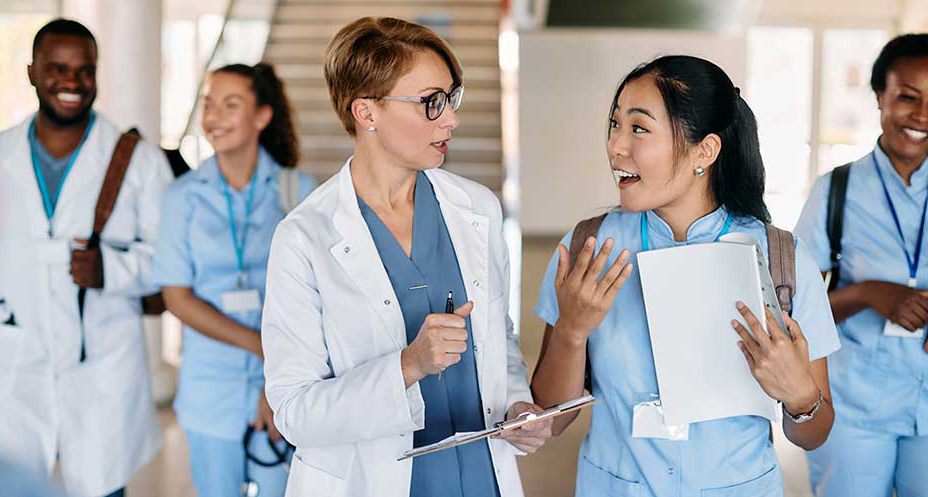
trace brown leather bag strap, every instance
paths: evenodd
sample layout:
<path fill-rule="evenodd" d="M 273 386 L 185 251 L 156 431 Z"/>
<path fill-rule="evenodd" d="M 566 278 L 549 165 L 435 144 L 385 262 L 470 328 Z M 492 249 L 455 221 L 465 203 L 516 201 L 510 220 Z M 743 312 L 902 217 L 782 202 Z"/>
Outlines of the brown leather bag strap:
<path fill-rule="evenodd" d="M 792 311 L 792 298 L 796 290 L 795 257 L 795 245 L 793 235 L 788 231 L 782 230 L 770 224 L 767 224 L 768 251 L 769 267 L 772 279 L 781 309 L 790 315 Z"/>
<path fill-rule="evenodd" d="M 113 210 L 134 150 L 140 138 L 138 131 L 133 128 L 121 135 L 116 145 L 96 204 L 93 231 L 97 236 L 101 233 L 107 222 Z"/>
<path fill-rule="evenodd" d="M 601 215 L 580 221 L 574 228 L 569 249 L 570 263 L 573 266 L 578 259 L 584 243 L 590 237 L 596 237 L 598 233 L 603 221 L 607 214 Z M 584 387 L 588 392 L 592 392 L 592 383 L 589 349 L 587 353 L 584 376 Z"/>
<path fill-rule="evenodd" d="M 580 252 L 585 241 L 590 237 L 595 237 L 597 234 L 606 214 L 594 217 L 579 222 L 574 228 L 569 249 L 570 261 L 573 265 L 579 256 Z"/>

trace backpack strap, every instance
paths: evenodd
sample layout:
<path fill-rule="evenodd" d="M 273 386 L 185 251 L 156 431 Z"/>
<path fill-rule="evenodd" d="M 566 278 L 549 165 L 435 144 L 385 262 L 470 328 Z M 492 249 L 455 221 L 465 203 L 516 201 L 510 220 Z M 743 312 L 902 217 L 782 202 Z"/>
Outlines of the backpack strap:
<path fill-rule="evenodd" d="M 99 247 L 101 234 L 113 210 L 132 156 L 140 137 L 139 132 L 134 128 L 122 134 L 118 140 L 112 156 L 96 203 L 92 233 L 87 243 L 86 249 L 94 249 Z M 77 294 L 79 316 L 81 323 L 81 339 L 80 362 L 84 362 L 86 358 L 86 351 L 83 320 L 87 288 L 80 287 Z"/>
<path fill-rule="evenodd" d="M 281 168 L 279 175 L 280 207 L 285 214 L 288 213 L 297 206 L 300 200 L 300 189 L 299 172 L 294 168 Z"/>
<path fill-rule="evenodd" d="M 133 153 L 140 138 L 139 132 L 134 128 L 121 135 L 117 143 L 112 156 L 100 191 L 95 209 L 95 214 L 93 228 L 93 234 L 98 238 L 112 213 Z"/>
<path fill-rule="evenodd" d="M 793 235 L 788 231 L 782 230 L 768 223 L 766 227 L 768 242 L 768 254 L 769 268 L 779 304 L 781 309 L 788 314 L 792 315 L 792 298 L 796 290 L 795 257 L 795 244 Z"/>
<path fill-rule="evenodd" d="M 576 263 L 585 241 L 590 237 L 596 237 L 604 219 L 606 214 L 605 214 L 580 221 L 574 228 L 569 249 L 570 262 L 572 265 Z M 584 377 L 584 387 L 587 391 L 592 392 L 591 368 L 589 354 L 589 349 L 587 349 L 586 361 Z"/>
<path fill-rule="evenodd" d="M 828 284 L 828 291 L 835 289 L 840 278 L 840 267 L 844 210 L 851 163 L 834 168 L 830 180 L 830 189 L 827 203 L 826 226 L 826 231 L 830 244 L 830 255 L 831 267 Z"/>

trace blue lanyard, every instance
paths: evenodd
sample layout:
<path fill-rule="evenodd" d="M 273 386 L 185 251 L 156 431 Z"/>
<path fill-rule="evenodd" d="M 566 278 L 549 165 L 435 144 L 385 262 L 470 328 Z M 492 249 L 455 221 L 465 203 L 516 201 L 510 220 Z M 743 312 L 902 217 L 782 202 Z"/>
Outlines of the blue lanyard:
<path fill-rule="evenodd" d="M 30 123 L 29 132 L 29 138 L 32 162 L 35 176 L 42 196 L 44 209 L 49 226 L 49 234 L 51 237 L 52 229 L 52 221 L 60 192 L 95 122 L 95 113 L 91 112 L 89 120 L 82 137 L 78 145 L 71 155 L 56 192 L 55 201 L 52 201 L 44 176 L 39 165 L 38 142 L 35 129 L 35 119 Z"/>
<path fill-rule="evenodd" d="M 257 182 L 258 173 L 257 166 L 254 175 L 249 186 L 246 201 L 244 222 L 242 228 L 242 235 L 240 241 L 237 232 L 231 196 L 226 180 L 220 170 L 220 177 L 223 191 L 226 201 L 229 218 L 229 222 L 237 259 L 238 273 L 237 286 L 241 289 L 244 284 L 244 251 L 247 232 L 247 225 L 254 193 L 255 185 Z"/>
<path fill-rule="evenodd" d="M 916 278 L 924 231 L 926 218 L 926 211 L 928 211 L 928 194 L 926 194 L 926 198 L 916 242 L 914 257 L 910 255 L 907 249 L 905 238 L 901 226 L 896 209 L 889 193 L 880 169 L 875 152 L 872 155 L 873 163 L 880 181 L 893 219 L 902 243 L 902 247 L 909 267 L 909 277 L 908 286 L 914 288 L 916 284 Z"/>
<path fill-rule="evenodd" d="M 646 212 L 642 212 L 641 216 L 640 227 L 642 243 L 642 251 L 648 251 L 650 248 L 648 222 Z M 731 214 L 728 214 L 722 229 L 716 237 L 714 241 L 718 241 L 723 236 L 729 232 L 733 220 Z"/>

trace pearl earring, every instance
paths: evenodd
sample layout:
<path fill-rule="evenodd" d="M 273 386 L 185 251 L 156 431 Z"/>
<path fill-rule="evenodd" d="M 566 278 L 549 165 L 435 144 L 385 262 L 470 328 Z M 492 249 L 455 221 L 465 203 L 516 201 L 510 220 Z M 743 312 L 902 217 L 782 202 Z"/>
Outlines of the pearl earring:
<path fill-rule="evenodd" d="M 376 129 L 373 125 L 369 125 L 366 130 L 369 132 L 373 132 L 377 130 Z"/>
<path fill-rule="evenodd" d="M 705 169 L 702 167 L 697 167 L 695 170 L 695 175 L 698 176 L 703 176 L 705 173 Z"/>

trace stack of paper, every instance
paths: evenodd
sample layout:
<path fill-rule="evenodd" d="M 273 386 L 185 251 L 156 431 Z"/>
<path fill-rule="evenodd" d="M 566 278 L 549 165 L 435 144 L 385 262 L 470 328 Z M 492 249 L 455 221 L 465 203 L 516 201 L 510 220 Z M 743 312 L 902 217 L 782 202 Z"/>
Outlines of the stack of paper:
<path fill-rule="evenodd" d="M 651 342 L 666 425 L 676 425 L 742 415 L 757 415 L 776 420 L 777 403 L 765 393 L 751 374 L 746 361 L 737 344 L 739 338 L 729 322 L 734 319 L 744 322 L 734 304 L 742 300 L 763 324 L 763 300 L 759 271 L 758 253 L 753 246 L 733 243 L 708 243 L 638 253 L 638 258 Z"/>

